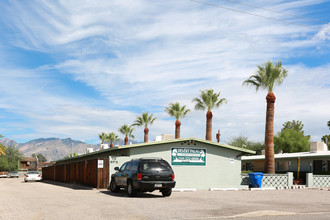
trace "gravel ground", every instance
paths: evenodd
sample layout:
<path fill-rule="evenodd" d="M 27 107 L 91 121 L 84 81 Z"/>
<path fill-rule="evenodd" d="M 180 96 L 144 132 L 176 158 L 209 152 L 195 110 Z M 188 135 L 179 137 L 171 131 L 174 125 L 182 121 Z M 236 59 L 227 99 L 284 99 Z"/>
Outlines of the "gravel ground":
<path fill-rule="evenodd" d="M 330 191 L 317 189 L 282 190 L 262 191 L 221 191 L 173 192 L 170 197 L 165 198 L 158 192 L 138 194 L 136 198 L 127 197 L 126 192 L 112 193 L 106 190 L 99 190 L 65 184 L 57 184 L 49 182 L 32 182 L 24 183 L 22 178 L 16 179 L 0 179 L 0 219 L 71 219 L 147 219 L 260 219 L 330 219 Z"/>

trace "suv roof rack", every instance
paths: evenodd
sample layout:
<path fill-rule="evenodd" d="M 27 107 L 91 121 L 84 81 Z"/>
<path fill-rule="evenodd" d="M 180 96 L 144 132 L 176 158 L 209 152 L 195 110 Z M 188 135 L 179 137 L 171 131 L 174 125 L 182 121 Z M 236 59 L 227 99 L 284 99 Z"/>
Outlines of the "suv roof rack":
<path fill-rule="evenodd" d="M 158 160 L 164 160 L 162 158 L 156 157 L 142 157 L 144 158 L 140 158 L 140 160 L 151 160 L 149 159 Z"/>

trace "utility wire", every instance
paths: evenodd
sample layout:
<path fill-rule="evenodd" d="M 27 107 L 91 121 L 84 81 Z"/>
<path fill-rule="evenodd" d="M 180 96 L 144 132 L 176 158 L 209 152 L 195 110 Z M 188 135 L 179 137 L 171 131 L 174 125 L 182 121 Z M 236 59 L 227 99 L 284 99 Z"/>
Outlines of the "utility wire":
<path fill-rule="evenodd" d="M 283 12 L 273 10 L 265 8 L 260 7 L 258 6 L 247 4 L 241 2 L 230 0 L 225 0 L 227 1 L 239 4 L 250 7 L 257 8 L 262 10 L 269 11 L 275 13 L 281 14 L 293 17 L 307 20 L 312 21 L 318 22 L 324 24 L 328 24 L 328 22 L 326 22 L 319 20 L 306 17 L 299 16 Z"/>
<path fill-rule="evenodd" d="M 286 21 L 287 20 L 278 19 L 261 15 L 247 12 L 239 10 L 226 7 L 216 5 L 199 1 L 195 0 L 189 0 L 200 4 L 208 5 L 206 6 L 208 6 L 220 8 L 233 11 L 250 15 L 254 16 L 268 19 L 272 20 L 286 23 L 291 24 L 307 27 L 315 29 L 319 29 L 321 28 L 311 26 L 309 25 L 302 24 L 294 22 Z"/>

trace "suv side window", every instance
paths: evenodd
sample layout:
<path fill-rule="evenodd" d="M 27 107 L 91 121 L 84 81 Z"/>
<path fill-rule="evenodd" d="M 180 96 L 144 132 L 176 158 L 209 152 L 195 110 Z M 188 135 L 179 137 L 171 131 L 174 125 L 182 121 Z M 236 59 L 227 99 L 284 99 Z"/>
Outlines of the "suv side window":
<path fill-rule="evenodd" d="M 128 163 L 127 161 L 126 163 L 124 163 L 121 167 L 119 171 L 123 172 L 123 170 L 124 172 L 126 167 Z"/>
<path fill-rule="evenodd" d="M 139 162 L 141 161 L 137 160 L 134 160 L 136 161 L 132 161 L 131 169 L 133 172 L 137 172 L 139 166 Z"/>
<path fill-rule="evenodd" d="M 127 163 L 125 171 L 130 171 L 132 167 L 132 162 L 131 161 Z"/>

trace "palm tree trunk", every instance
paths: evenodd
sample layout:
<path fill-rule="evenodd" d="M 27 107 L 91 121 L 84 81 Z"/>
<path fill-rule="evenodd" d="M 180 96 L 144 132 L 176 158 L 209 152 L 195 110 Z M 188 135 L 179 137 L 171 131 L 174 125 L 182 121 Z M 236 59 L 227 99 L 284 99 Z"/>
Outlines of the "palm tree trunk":
<path fill-rule="evenodd" d="M 124 141 L 125 141 L 125 145 L 128 145 L 128 137 L 126 135 Z"/>
<path fill-rule="evenodd" d="M 269 92 L 266 98 L 267 102 L 266 120 L 265 131 L 265 173 L 274 174 L 275 172 L 274 148 L 274 106 L 276 98 L 273 92 Z"/>
<path fill-rule="evenodd" d="M 110 143 L 110 148 L 113 148 L 113 142 Z"/>
<path fill-rule="evenodd" d="M 146 127 L 145 126 L 144 133 L 144 141 L 145 143 L 148 142 L 148 137 L 149 129 Z"/>
<path fill-rule="evenodd" d="M 180 137 L 180 129 L 181 123 L 177 118 L 175 125 L 176 126 L 175 129 L 175 139 L 179 139 Z"/>
<path fill-rule="evenodd" d="M 206 115 L 207 120 L 206 123 L 206 140 L 212 141 L 212 119 L 213 115 L 211 111 L 209 109 Z"/>

